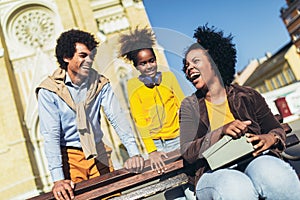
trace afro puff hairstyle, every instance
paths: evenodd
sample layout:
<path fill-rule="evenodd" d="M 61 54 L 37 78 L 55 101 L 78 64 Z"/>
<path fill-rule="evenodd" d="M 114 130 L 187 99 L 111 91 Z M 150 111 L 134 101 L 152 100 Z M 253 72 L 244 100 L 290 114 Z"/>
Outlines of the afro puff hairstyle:
<path fill-rule="evenodd" d="M 156 59 L 156 56 L 154 52 L 153 47 L 155 44 L 155 38 L 154 34 L 151 30 L 146 27 L 140 30 L 137 26 L 134 31 L 130 30 L 130 33 L 121 35 L 119 41 L 121 44 L 120 52 L 120 56 L 130 61 L 132 61 L 134 66 L 137 67 L 137 54 L 138 54 L 140 50 L 149 49 L 153 54 Z"/>
<path fill-rule="evenodd" d="M 197 43 L 201 45 L 204 49 L 208 50 L 208 53 L 213 60 L 217 67 L 222 78 L 224 85 L 230 85 L 234 79 L 235 71 L 236 57 L 236 53 L 235 44 L 232 43 L 233 36 L 230 33 L 229 36 L 224 36 L 223 31 L 217 31 L 214 26 L 210 27 L 206 24 L 203 26 L 199 26 L 195 31 L 193 37 L 197 39 Z M 185 54 L 185 58 L 188 52 L 196 48 L 189 48 Z"/>
<path fill-rule="evenodd" d="M 76 43 L 81 43 L 87 46 L 87 48 L 91 51 L 95 49 L 98 46 L 99 42 L 95 39 L 94 35 L 84 31 L 73 29 L 72 29 L 65 32 L 63 32 L 57 40 L 56 51 L 55 49 L 56 55 L 56 57 L 59 64 L 62 69 L 67 69 L 67 67 L 68 63 L 64 61 L 64 58 L 72 58 L 74 55 L 76 51 Z"/>

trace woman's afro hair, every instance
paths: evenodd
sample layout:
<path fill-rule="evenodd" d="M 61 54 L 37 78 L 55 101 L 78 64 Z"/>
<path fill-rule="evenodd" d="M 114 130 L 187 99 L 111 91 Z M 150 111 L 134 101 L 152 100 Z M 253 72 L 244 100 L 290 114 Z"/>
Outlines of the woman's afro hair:
<path fill-rule="evenodd" d="M 154 56 L 155 56 L 153 49 L 153 47 L 155 44 L 155 38 L 154 34 L 151 29 L 147 28 L 147 27 L 140 29 L 136 26 L 135 30 L 130 30 L 130 34 L 122 34 L 120 37 L 119 41 L 121 44 L 120 52 L 120 56 L 121 56 L 130 61 L 133 61 L 134 66 L 137 66 L 137 55 L 140 50 L 147 49 L 151 50 Z"/>
<path fill-rule="evenodd" d="M 209 54 L 215 63 L 221 75 L 223 81 L 225 85 L 229 85 L 234 79 L 235 71 L 236 57 L 236 53 L 235 44 L 231 43 L 233 38 L 231 34 L 225 37 L 223 31 L 217 31 L 214 26 L 210 27 L 206 24 L 204 26 L 200 26 L 195 30 L 194 34 L 194 38 L 196 38 L 198 43 L 207 50 Z"/>

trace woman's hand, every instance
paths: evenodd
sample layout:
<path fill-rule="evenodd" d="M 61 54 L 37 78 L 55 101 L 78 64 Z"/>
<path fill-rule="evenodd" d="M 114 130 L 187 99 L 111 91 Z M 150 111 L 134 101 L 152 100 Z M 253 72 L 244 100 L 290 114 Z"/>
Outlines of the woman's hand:
<path fill-rule="evenodd" d="M 163 173 L 167 170 L 167 169 L 164 162 L 162 157 L 168 158 L 166 153 L 164 152 L 156 151 L 149 153 L 149 157 L 151 168 L 153 171 L 156 170 L 158 174 Z"/>
<path fill-rule="evenodd" d="M 223 135 L 228 135 L 235 139 L 237 139 L 244 135 L 247 131 L 248 129 L 248 125 L 252 124 L 250 123 L 252 122 L 248 120 L 246 121 L 235 120 L 223 126 L 222 131 Z"/>
<path fill-rule="evenodd" d="M 262 153 L 266 150 L 271 148 L 272 146 L 278 142 L 278 139 L 272 134 L 264 134 L 258 135 L 247 133 L 245 135 L 247 138 L 247 142 L 252 143 L 253 145 L 254 150 L 253 155 L 254 157 Z"/>

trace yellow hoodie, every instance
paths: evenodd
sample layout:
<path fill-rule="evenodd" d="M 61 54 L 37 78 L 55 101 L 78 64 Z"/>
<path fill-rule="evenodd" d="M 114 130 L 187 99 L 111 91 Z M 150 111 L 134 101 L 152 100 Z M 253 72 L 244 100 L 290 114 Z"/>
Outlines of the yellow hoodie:
<path fill-rule="evenodd" d="M 179 136 L 179 110 L 181 102 L 184 97 L 184 95 L 178 82 L 174 74 L 170 72 L 162 72 L 162 82 L 157 86 L 150 88 L 144 85 L 137 77 L 129 80 L 127 84 L 128 96 L 130 105 L 130 109 L 134 120 L 145 145 L 147 152 L 150 153 L 157 150 L 155 145 L 152 139 L 173 139 Z"/>

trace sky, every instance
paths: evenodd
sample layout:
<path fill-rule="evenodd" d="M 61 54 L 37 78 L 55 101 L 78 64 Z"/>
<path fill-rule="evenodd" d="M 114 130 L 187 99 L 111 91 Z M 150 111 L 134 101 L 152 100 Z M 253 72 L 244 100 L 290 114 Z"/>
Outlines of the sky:
<path fill-rule="evenodd" d="M 195 42 L 193 38 L 194 30 L 199 26 L 205 25 L 207 22 L 209 26 L 214 26 L 219 30 L 223 30 L 226 35 L 233 34 L 233 43 L 235 43 L 237 51 L 237 58 L 236 71 L 240 71 L 245 68 L 250 61 L 254 59 L 258 59 L 264 57 L 267 52 L 274 54 L 290 41 L 290 37 L 286 28 L 280 16 L 280 9 L 286 6 L 285 0 L 172 0 L 144 0 L 144 5 L 159 44 L 166 50 L 166 54 L 170 67 L 178 71 L 181 69 L 182 57 L 184 50 L 190 43 Z"/>

